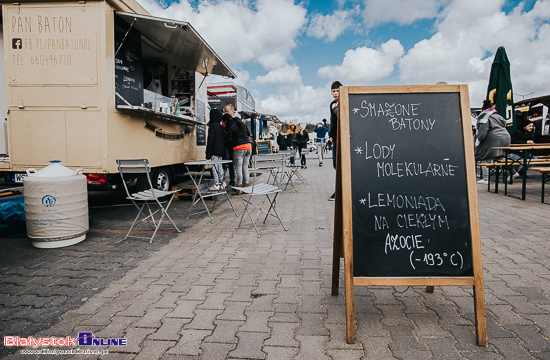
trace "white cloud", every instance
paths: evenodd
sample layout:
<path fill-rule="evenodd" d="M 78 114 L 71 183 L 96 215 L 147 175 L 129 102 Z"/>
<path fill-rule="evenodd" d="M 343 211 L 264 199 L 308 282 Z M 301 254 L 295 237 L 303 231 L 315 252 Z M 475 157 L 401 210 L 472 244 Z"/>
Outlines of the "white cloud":
<path fill-rule="evenodd" d="M 379 49 L 375 49 L 367 47 L 362 47 L 352 50 L 348 50 L 345 54 L 344 59 L 341 65 L 326 66 L 319 69 L 317 75 L 320 77 L 328 79 L 338 79 L 346 85 L 356 85 L 375 82 L 392 74 L 395 65 L 398 59 L 403 55 L 404 51 L 403 47 L 399 41 L 391 38 L 390 40 L 381 45 Z"/>
<path fill-rule="evenodd" d="M 275 114 L 283 121 L 289 122 L 296 118 L 299 123 L 318 123 L 324 118 L 329 119 L 330 90 L 328 86 L 322 88 L 316 89 L 310 86 L 299 85 L 300 86 L 288 91 L 270 95 L 263 99 L 257 101 L 257 108 L 266 113 Z"/>
<path fill-rule="evenodd" d="M 307 35 L 318 39 L 326 38 L 326 42 L 332 42 L 346 30 L 354 25 L 353 22 L 352 15 L 349 11 L 337 10 L 331 15 L 325 15 L 317 14 L 312 17 L 307 31 Z"/>
<path fill-rule="evenodd" d="M 437 17 L 439 10 L 449 0 L 386 0 L 382 1 L 378 0 L 365 0 L 365 6 L 363 12 L 363 19 L 367 28 L 371 28 L 384 23 L 396 23 L 399 25 L 409 25 L 418 20 L 433 18 Z"/>
<path fill-rule="evenodd" d="M 505 46 L 511 65 L 511 73 L 514 93 L 528 93 L 534 90 L 536 95 L 545 95 L 548 91 L 547 80 L 550 76 L 550 66 L 548 62 L 550 55 L 550 26 L 546 23 L 550 17 L 550 0 L 538 1 L 532 11 L 524 12 L 521 5 L 509 14 L 500 11 L 505 0 L 487 0 L 482 2 L 475 0 L 455 0 L 446 8 L 445 13 L 436 27 L 437 33 L 430 38 L 419 42 L 399 60 L 400 79 L 406 84 L 433 84 L 439 81 L 445 81 L 451 84 L 468 84 L 472 106 L 479 106 L 486 94 L 490 70 L 494 55 L 499 46 Z"/>
<path fill-rule="evenodd" d="M 188 1 L 174 2 L 168 8 L 164 9 L 153 0 L 138 0 L 152 15 L 190 22 L 191 24 L 207 42 L 230 67 L 235 67 L 247 62 L 257 62 L 267 69 L 283 66 L 291 56 L 291 52 L 297 45 L 296 40 L 306 23 L 306 9 L 301 5 L 295 5 L 292 0 L 257 0 L 253 9 L 247 1 L 237 1 L 201 2 L 195 10 Z"/>
<path fill-rule="evenodd" d="M 253 80 L 253 83 L 261 85 L 274 85 L 286 87 L 294 87 L 302 84 L 302 79 L 300 73 L 299 67 L 295 65 L 290 65 L 286 64 L 286 65 L 276 69 L 272 70 L 268 73 L 266 75 L 260 76 Z"/>

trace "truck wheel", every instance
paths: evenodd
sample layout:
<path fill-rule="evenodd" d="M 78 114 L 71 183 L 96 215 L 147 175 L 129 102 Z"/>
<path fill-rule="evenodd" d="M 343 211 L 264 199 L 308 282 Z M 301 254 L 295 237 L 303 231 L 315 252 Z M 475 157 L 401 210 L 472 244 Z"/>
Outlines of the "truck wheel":
<path fill-rule="evenodd" d="M 170 191 L 172 187 L 172 182 L 173 182 L 171 173 L 168 168 L 158 168 L 153 171 L 153 175 L 151 179 L 153 185 L 156 189 L 166 191 Z"/>

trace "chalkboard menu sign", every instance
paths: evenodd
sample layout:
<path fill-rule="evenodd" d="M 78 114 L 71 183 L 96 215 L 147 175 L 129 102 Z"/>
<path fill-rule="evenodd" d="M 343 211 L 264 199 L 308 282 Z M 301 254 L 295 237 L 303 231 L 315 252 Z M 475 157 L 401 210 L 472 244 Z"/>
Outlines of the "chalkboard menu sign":
<path fill-rule="evenodd" d="M 487 345 L 487 339 L 476 184 L 467 85 L 462 85 L 426 86 L 340 87 L 338 121 L 333 260 L 331 294 L 338 295 L 340 260 L 344 256 L 347 340 L 355 343 L 354 286 L 426 286 L 426 292 L 433 292 L 435 286 L 473 286 L 477 345 Z"/>
<path fill-rule="evenodd" d="M 472 276 L 472 255 L 465 158 L 463 144 L 461 111 L 458 93 L 424 93 L 420 94 L 358 94 L 349 96 L 350 155 L 353 225 L 354 276 Z"/>
<path fill-rule="evenodd" d="M 140 32 L 133 28 L 128 32 L 130 25 L 115 14 L 115 51 L 119 49 L 115 56 L 115 90 L 118 95 L 116 97 L 116 105 L 124 105 L 141 106 L 143 102 L 143 71 L 142 60 L 141 37 Z"/>
<path fill-rule="evenodd" d="M 206 146 L 206 125 L 202 124 L 197 124 L 196 129 L 196 145 L 199 146 Z"/>
<path fill-rule="evenodd" d="M 272 152 L 271 141 L 267 140 L 262 141 L 262 140 L 256 142 L 257 152 L 258 155 L 262 155 L 271 154 Z"/>

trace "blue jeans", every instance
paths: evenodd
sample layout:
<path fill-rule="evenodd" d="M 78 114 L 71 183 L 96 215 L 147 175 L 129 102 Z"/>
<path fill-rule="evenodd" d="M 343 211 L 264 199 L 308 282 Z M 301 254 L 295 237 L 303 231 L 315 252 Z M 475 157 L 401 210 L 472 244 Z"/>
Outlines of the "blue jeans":
<path fill-rule="evenodd" d="M 507 157 L 512 160 L 519 160 L 524 158 L 518 154 L 514 153 L 510 153 Z M 514 165 L 513 168 L 516 173 L 524 168 L 522 166 L 520 170 L 520 165 Z M 528 160 L 537 158 L 531 154 L 527 154 L 527 158 Z M 528 168 L 528 167 L 529 166 L 525 167 Z"/>
<path fill-rule="evenodd" d="M 244 185 L 249 183 L 249 177 L 248 166 L 249 160 L 251 156 L 251 150 L 233 150 L 233 159 L 235 171 L 235 179 L 236 185 Z"/>

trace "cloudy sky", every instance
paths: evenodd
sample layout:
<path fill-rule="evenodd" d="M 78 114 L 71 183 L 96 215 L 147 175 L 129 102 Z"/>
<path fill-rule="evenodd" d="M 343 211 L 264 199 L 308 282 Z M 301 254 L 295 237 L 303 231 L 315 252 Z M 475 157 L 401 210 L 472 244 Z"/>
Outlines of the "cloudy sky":
<path fill-rule="evenodd" d="M 345 85 L 376 85 L 433 84 L 442 81 L 452 84 L 468 84 L 471 107 L 479 107 L 486 94 L 491 64 L 499 46 L 504 46 L 511 64 L 514 100 L 550 94 L 550 0 L 302 0 L 137 0 L 151 15 L 189 22 L 238 76 L 234 82 L 249 89 L 256 98 L 256 111 L 273 114 L 286 121 L 296 119 L 300 122 L 315 123 L 329 117 L 330 85 L 334 80 L 339 80 Z M 223 78 L 212 76 L 210 82 L 224 81 Z"/>

